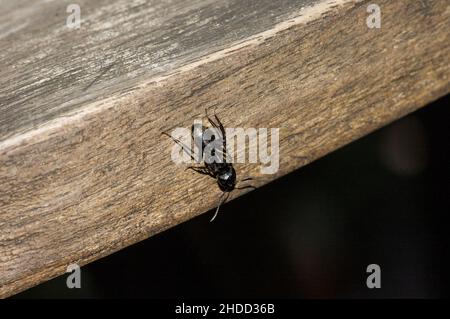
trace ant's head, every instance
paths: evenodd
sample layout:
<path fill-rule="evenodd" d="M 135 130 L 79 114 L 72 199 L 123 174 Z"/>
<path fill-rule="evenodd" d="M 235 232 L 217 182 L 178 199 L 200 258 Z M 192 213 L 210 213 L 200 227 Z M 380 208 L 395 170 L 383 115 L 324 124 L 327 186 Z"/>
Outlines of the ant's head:
<path fill-rule="evenodd" d="M 218 185 L 221 190 L 225 192 L 230 192 L 235 189 L 236 181 L 236 173 L 234 169 L 231 165 L 225 167 L 227 168 L 225 169 L 218 174 L 217 179 Z"/>

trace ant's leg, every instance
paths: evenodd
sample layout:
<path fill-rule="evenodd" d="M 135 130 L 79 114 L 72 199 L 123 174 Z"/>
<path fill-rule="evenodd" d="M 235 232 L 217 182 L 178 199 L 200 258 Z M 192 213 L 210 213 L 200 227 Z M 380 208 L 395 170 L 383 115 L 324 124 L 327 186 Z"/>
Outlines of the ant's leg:
<path fill-rule="evenodd" d="M 234 188 L 237 190 L 249 189 L 250 188 L 254 190 L 257 189 L 256 187 L 251 185 L 246 185 L 248 186 L 238 187 Z"/>
<path fill-rule="evenodd" d="M 223 125 L 215 113 L 215 109 L 214 112 L 214 116 L 217 122 L 223 138 L 223 149 L 224 147 L 223 153 L 225 158 L 225 162 L 227 159 L 227 147 L 226 132 L 224 127 L 223 126 Z"/>
<path fill-rule="evenodd" d="M 256 189 L 256 187 L 251 185 L 247 185 L 249 186 L 239 187 L 234 188 L 239 190 L 241 189 L 245 189 L 249 188 Z M 252 177 L 248 177 L 238 181 L 236 184 L 238 184 L 242 182 L 253 180 L 253 178 Z"/>
<path fill-rule="evenodd" d="M 214 112 L 214 116 L 217 123 L 208 116 L 207 109 L 205 109 L 206 117 L 211 125 L 220 131 L 221 134 L 223 139 L 225 140 L 226 138 L 226 133 L 224 128 L 223 125 L 218 117 L 215 112 L 215 109 Z"/>
<path fill-rule="evenodd" d="M 197 162 L 194 157 L 192 153 L 192 152 L 191 148 L 184 144 L 179 140 L 172 137 L 172 136 L 165 132 L 160 133 L 163 134 L 169 137 L 181 147 L 191 158 L 194 162 Z"/>
<path fill-rule="evenodd" d="M 228 192 L 223 192 L 219 199 L 220 201 L 218 206 L 217 207 L 214 215 L 210 221 L 210 222 L 214 221 L 214 220 L 218 214 L 220 206 L 228 199 L 230 193 Z M 225 193 L 226 195 L 224 198 Z"/>
<path fill-rule="evenodd" d="M 221 132 L 223 135 L 224 141 L 226 138 L 226 133 L 222 123 L 221 122 L 215 113 L 214 112 L 214 116 L 216 120 Z"/>
<path fill-rule="evenodd" d="M 205 109 L 206 117 L 211 125 L 215 128 L 220 132 L 223 143 L 223 148 L 222 153 L 224 157 L 224 162 L 228 161 L 227 160 L 227 154 L 226 137 L 226 133 L 224 128 L 221 122 L 215 113 L 215 109 L 214 112 L 214 116 L 217 122 L 218 123 L 215 122 L 208 116 L 207 109 Z"/>
<path fill-rule="evenodd" d="M 209 170 L 205 167 L 198 167 L 190 166 L 186 168 L 186 170 L 190 169 L 198 173 L 205 175 L 210 175 L 210 174 Z"/>
<path fill-rule="evenodd" d="M 223 134 L 223 133 L 219 125 L 215 122 L 209 117 L 207 108 L 205 108 L 205 111 L 206 117 L 208 121 L 214 128 L 218 129 L 221 134 Z M 224 138 L 224 136 L 221 137 Z"/>

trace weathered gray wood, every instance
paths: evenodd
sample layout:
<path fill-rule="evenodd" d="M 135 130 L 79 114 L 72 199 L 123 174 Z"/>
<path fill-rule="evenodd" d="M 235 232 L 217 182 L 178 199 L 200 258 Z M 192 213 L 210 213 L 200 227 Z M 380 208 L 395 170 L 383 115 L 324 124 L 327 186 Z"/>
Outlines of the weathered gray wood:
<path fill-rule="evenodd" d="M 81 9 L 82 24 L 80 30 L 72 30 L 66 27 L 66 7 L 73 1 L 24 1 L 2 1 L 0 32 L 0 111 L 0 141 L 42 125 L 69 112 L 75 112 L 89 103 L 115 94 L 120 95 L 134 88 L 139 83 L 157 75 L 175 72 L 181 66 L 198 61 L 204 56 L 221 50 L 238 41 L 248 41 L 248 37 L 269 29 L 279 22 L 287 19 L 307 4 L 315 3 L 310 0 L 289 0 L 273 1 L 265 0 L 249 1 L 233 0 L 221 1 L 215 0 L 135 1 L 77 1 Z"/>
<path fill-rule="evenodd" d="M 256 183 L 261 185 L 287 173 L 449 92 L 450 50 L 450 8 L 447 0 L 427 1 L 377 1 L 382 10 L 382 29 L 367 29 L 366 22 L 368 1 L 346 0 L 307 2 L 313 6 L 302 9 L 306 1 L 176 1 L 167 2 L 109 1 L 80 2 L 84 21 L 80 30 L 68 31 L 65 27 L 65 6 L 59 2 L 1 2 L 0 45 L 0 112 L 0 296 L 7 296 L 60 274 L 73 262 L 83 265 L 186 220 L 215 206 L 220 192 L 204 192 L 214 186 L 213 180 L 187 172 L 172 163 L 170 157 L 171 140 L 160 138 L 161 132 L 177 126 L 187 126 L 204 113 L 205 107 L 214 107 L 227 127 L 280 127 L 280 172 L 271 176 L 259 176 L 259 166 L 249 164 L 236 166 L 240 175 L 260 177 Z"/>

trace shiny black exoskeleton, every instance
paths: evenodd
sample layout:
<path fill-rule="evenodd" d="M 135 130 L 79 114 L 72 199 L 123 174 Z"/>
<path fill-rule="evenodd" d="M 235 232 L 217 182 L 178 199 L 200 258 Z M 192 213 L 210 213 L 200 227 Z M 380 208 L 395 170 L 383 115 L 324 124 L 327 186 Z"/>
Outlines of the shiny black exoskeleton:
<path fill-rule="evenodd" d="M 211 221 L 213 221 L 217 215 L 220 207 L 228 198 L 230 193 L 236 189 L 256 188 L 253 186 L 249 185 L 242 187 L 237 187 L 236 172 L 231 162 L 227 162 L 226 133 L 222 124 L 216 114 L 214 114 L 215 121 L 209 117 L 205 109 L 207 120 L 216 131 L 219 138 L 216 142 L 214 134 L 211 139 L 207 139 L 205 135 L 207 128 L 201 125 L 196 128 L 194 124 L 191 128 L 192 136 L 194 143 L 199 143 L 195 146 L 202 150 L 201 158 L 196 159 L 190 147 L 186 147 L 182 142 L 174 138 L 174 141 L 178 144 L 190 155 L 191 159 L 198 163 L 206 156 L 204 153 L 207 146 L 214 141 L 217 146 L 213 148 L 210 155 L 214 156 L 216 152 L 221 154 L 221 161 L 214 161 L 210 162 L 204 159 L 204 166 L 197 167 L 191 166 L 187 168 L 199 173 L 210 176 L 216 180 L 219 187 L 222 192 L 219 204 Z M 251 178 L 242 179 L 241 182 L 251 180 Z M 164 132 L 162 133 L 172 138 L 169 134 Z"/>
<path fill-rule="evenodd" d="M 215 121 L 210 118 L 206 112 L 206 116 L 209 122 L 215 130 L 215 135 L 212 135 L 210 139 L 207 139 L 205 132 L 207 128 L 203 126 L 195 127 L 195 125 L 191 126 L 192 137 L 194 141 L 194 144 L 197 143 L 196 147 L 202 150 L 202 159 L 206 158 L 209 154 L 204 154 L 208 144 L 215 141 L 216 145 L 211 151 L 212 157 L 218 153 L 222 155 L 220 161 L 204 161 L 204 167 L 188 167 L 191 169 L 202 174 L 208 175 L 216 179 L 219 187 L 224 192 L 230 192 L 234 190 L 236 185 L 236 173 L 232 164 L 227 161 L 226 136 L 225 130 L 219 118 L 215 115 Z M 220 138 L 216 140 L 216 136 Z"/>

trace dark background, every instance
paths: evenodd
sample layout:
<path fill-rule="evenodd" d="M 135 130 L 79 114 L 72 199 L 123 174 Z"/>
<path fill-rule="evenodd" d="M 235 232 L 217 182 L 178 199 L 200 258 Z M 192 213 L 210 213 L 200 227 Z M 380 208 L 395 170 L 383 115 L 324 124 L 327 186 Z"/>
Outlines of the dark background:
<path fill-rule="evenodd" d="M 65 275 L 24 292 L 13 298 L 144 297 L 156 298 L 225 297 L 301 298 L 394 297 L 448 297 L 448 260 L 449 226 L 445 220 L 450 210 L 449 192 L 450 158 L 448 149 L 450 134 L 450 95 L 315 162 L 225 205 L 214 223 L 208 223 L 214 212 L 210 212 L 82 268 L 82 289 L 67 289 Z M 373 263 L 381 266 L 381 289 L 367 289 L 366 284 L 366 267 Z"/>

